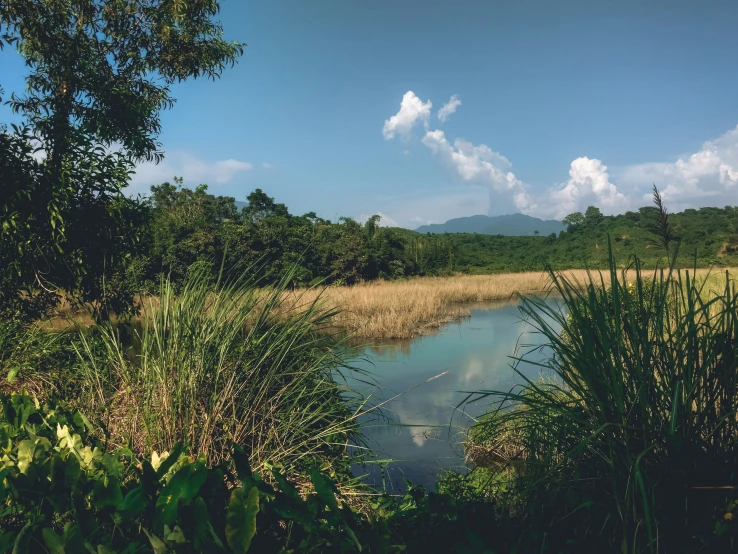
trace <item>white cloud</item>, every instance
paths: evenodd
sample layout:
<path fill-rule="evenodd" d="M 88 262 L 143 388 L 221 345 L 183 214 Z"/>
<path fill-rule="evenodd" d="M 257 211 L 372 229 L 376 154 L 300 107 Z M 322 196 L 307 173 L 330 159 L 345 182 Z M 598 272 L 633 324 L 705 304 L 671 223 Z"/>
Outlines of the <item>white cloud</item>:
<path fill-rule="evenodd" d="M 361 214 L 357 219 L 360 223 L 364 223 L 373 215 L 379 215 L 380 217 L 379 226 L 386 227 L 400 227 L 396 220 L 386 214 L 382 212 L 376 212 L 373 214 Z"/>
<path fill-rule="evenodd" d="M 442 122 L 446 122 L 451 115 L 456 112 L 456 110 L 462 103 L 458 95 L 454 93 L 450 98 L 448 102 L 439 110 L 437 114 L 437 118 Z"/>
<path fill-rule="evenodd" d="M 678 158 L 675 162 L 656 162 L 632 165 L 621 169 L 617 175 L 619 181 L 636 189 L 638 202 L 641 206 L 649 201 L 650 188 L 654 182 L 660 189 L 667 206 L 675 212 L 689 207 L 731 205 L 736 204 L 736 196 L 738 181 L 738 126 L 714 140 L 705 142 L 698 152 Z"/>
<path fill-rule="evenodd" d="M 180 176 L 184 178 L 185 183 L 197 185 L 201 183 L 212 184 L 224 184 L 230 182 L 238 175 L 253 169 L 253 164 L 231 158 L 223 160 L 211 161 L 203 160 L 196 155 L 186 152 L 176 151 L 167 153 L 166 157 L 158 164 L 149 161 L 138 165 L 127 189 L 128 195 L 147 194 L 151 185 L 155 185 L 172 180 L 174 176 Z"/>
<path fill-rule="evenodd" d="M 623 212 L 631 206 L 632 201 L 615 186 L 610 181 L 606 166 L 599 160 L 586 157 L 581 157 L 576 159 L 571 163 L 569 172 L 570 178 L 563 186 L 553 188 L 548 190 L 538 202 L 537 206 L 528 211 L 544 217 L 552 217 L 560 219 L 573 212 L 583 210 L 586 206 L 593 205 L 598 207 L 605 213 L 610 214 Z"/>
<path fill-rule="evenodd" d="M 264 161 L 261 165 L 263 169 L 264 169 L 268 170 L 273 169 L 274 166 L 272 164 L 265 162 Z"/>
<path fill-rule="evenodd" d="M 505 203 L 511 200 L 515 208 L 519 210 L 530 210 L 536 207 L 531 205 L 526 185 L 511 172 L 507 171 L 511 166 L 509 160 L 484 144 L 476 145 L 462 139 L 456 139 L 453 145 L 448 142 L 443 131 L 435 130 L 427 132 L 422 141 L 430 150 L 448 165 L 466 182 L 483 185 L 502 195 L 490 200 L 496 202 L 501 201 Z"/>
<path fill-rule="evenodd" d="M 409 140 L 412 130 L 416 123 L 422 120 L 427 128 L 432 106 L 432 102 L 429 100 L 424 103 L 417 97 L 413 91 L 408 91 L 403 96 L 398 113 L 392 116 L 384 122 L 383 131 L 384 140 L 390 140 L 394 138 L 398 135 L 403 140 Z"/>
<path fill-rule="evenodd" d="M 537 192 L 510 171 L 511 163 L 506 157 L 483 144 L 476 145 L 459 138 L 450 141 L 441 130 L 427 130 L 432 101 L 423 103 L 411 90 L 403 96 L 400 111 L 385 122 L 383 133 L 386 141 L 397 136 L 408 141 L 417 122 L 423 121 L 426 131 L 421 142 L 465 184 L 482 186 L 489 190 L 489 213 L 499 214 L 513 210 L 541 217 L 561 218 L 592 205 L 599 207 L 606 214 L 616 214 L 650 204 L 652 183 L 658 186 L 671 211 L 680 211 L 688 207 L 717 206 L 736 203 L 738 188 L 738 126 L 715 140 L 706 141 L 698 152 L 683 156 L 672 162 L 655 162 L 625 166 L 608 172 L 608 168 L 601 160 L 582 156 L 571 162 L 567 181 Z M 478 206 L 469 206 L 467 213 L 439 214 L 433 207 L 433 214 L 407 206 L 402 217 L 398 215 L 397 206 L 391 210 L 396 220 L 411 224 L 432 221 L 444 221 L 450 218 L 480 213 Z M 446 121 L 461 103 L 458 95 L 453 95 L 437 113 L 439 121 Z"/>

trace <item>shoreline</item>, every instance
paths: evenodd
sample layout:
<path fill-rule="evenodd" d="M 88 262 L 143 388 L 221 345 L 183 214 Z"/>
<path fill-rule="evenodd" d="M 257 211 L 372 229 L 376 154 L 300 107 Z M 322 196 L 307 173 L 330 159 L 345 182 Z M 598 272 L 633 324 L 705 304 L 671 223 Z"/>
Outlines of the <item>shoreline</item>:
<path fill-rule="evenodd" d="M 316 301 L 321 302 L 325 308 L 338 310 L 330 328 L 348 333 L 351 341 L 405 340 L 433 334 L 442 327 L 471 315 L 471 306 L 476 303 L 517 302 L 521 296 L 547 294 L 551 289 L 550 276 L 543 271 L 486 275 L 458 275 L 450 277 L 416 277 L 394 281 L 374 281 L 348 286 L 330 286 L 323 288 L 299 289 L 285 292 L 285 307 L 287 311 L 307 306 Z M 48 330 L 62 330 L 71 326 L 88 326 L 94 324 L 87 313 L 71 313 L 63 311 L 44 321 L 41 325 Z M 563 270 L 558 273 L 578 283 L 588 283 L 587 270 Z M 697 277 L 728 271 L 738 277 L 738 270 L 734 268 L 697 270 Z M 610 274 L 602 273 L 607 282 Z M 644 270 L 646 276 L 650 270 Z"/>

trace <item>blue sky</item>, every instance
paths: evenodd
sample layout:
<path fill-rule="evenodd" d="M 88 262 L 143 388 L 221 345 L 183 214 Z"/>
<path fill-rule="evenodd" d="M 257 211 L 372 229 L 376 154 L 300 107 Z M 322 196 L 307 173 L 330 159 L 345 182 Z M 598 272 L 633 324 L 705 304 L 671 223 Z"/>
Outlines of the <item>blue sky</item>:
<path fill-rule="evenodd" d="M 149 186 L 180 174 L 190 186 L 206 181 L 213 192 L 242 199 L 258 186 L 298 213 L 314 211 L 327 218 L 383 213 L 386 221 L 409 227 L 465 215 L 522 212 L 542 217 L 560 217 L 594 203 L 610 214 L 645 205 L 652 182 L 659 184 L 671 209 L 738 203 L 738 2 L 606 1 L 469 1 L 225 0 L 221 14 L 227 38 L 249 44 L 238 65 L 217 81 L 190 81 L 173 88 L 177 106 L 164 114 L 161 140 L 168 158 L 158 166 L 142 166 L 131 187 L 131 193 L 144 192 Z M 7 92 L 21 89 L 22 66 L 13 52 L 0 53 L 0 82 Z M 462 102 L 443 122 L 437 113 L 454 94 Z"/>

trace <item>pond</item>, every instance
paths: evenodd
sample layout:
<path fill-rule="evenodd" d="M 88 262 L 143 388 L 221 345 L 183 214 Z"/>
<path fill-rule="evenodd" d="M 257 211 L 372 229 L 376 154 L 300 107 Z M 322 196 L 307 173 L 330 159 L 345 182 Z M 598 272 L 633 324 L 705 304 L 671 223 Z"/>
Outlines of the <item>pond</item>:
<path fill-rule="evenodd" d="M 371 394 L 374 405 L 386 401 L 382 406 L 383 418 L 370 413 L 362 417 L 363 431 L 376 460 L 394 460 L 389 463 L 368 464 L 353 467 L 355 475 L 361 475 L 367 483 L 390 492 L 402 492 L 405 478 L 416 484 L 433 489 L 440 469 L 466 471 L 462 442 L 470 423 L 490 409 L 491 399 L 460 406 L 468 392 L 483 390 L 508 390 L 523 380 L 513 371 L 511 356 L 530 351 L 530 347 L 543 344 L 543 338 L 527 323 L 522 320 L 517 301 L 477 304 L 471 306 L 471 317 L 443 327 L 436 333 L 409 341 L 395 342 L 369 347 L 364 350 L 365 358 L 355 365 L 372 373 L 378 385 L 354 383 L 355 388 L 365 394 Z M 532 364 L 520 364 L 518 368 L 527 378 L 540 378 L 540 368 Z M 542 360 L 546 354 L 540 350 L 525 356 L 531 360 Z M 554 299 L 546 299 L 551 303 L 560 303 Z"/>

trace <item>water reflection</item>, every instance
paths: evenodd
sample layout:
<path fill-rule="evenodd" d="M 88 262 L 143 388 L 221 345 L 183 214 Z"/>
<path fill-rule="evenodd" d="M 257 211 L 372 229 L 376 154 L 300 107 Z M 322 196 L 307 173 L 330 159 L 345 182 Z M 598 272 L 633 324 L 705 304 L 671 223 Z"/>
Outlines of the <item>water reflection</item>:
<path fill-rule="evenodd" d="M 378 459 L 394 459 L 383 472 L 380 466 L 355 467 L 356 474 L 366 474 L 366 482 L 395 491 L 403 489 L 403 477 L 416 483 L 432 487 L 440 469 L 465 470 L 462 443 L 470 424 L 490 407 L 489 400 L 460 405 L 468 393 L 484 389 L 508 390 L 521 380 L 510 367 L 512 356 L 540 345 L 543 339 L 521 317 L 516 301 L 478 304 L 471 306 L 471 317 L 443 328 L 438 333 L 409 341 L 400 341 L 369 347 L 364 352 L 366 359 L 358 365 L 374 374 L 379 387 L 371 389 L 365 384 L 356 387 L 366 394 L 371 394 L 375 403 L 390 399 L 382 408 L 387 419 L 371 414 L 363 418 L 365 434 Z M 527 378 L 538 378 L 539 368 L 528 363 L 518 367 Z M 536 351 L 530 360 L 541 358 L 546 354 Z"/>

